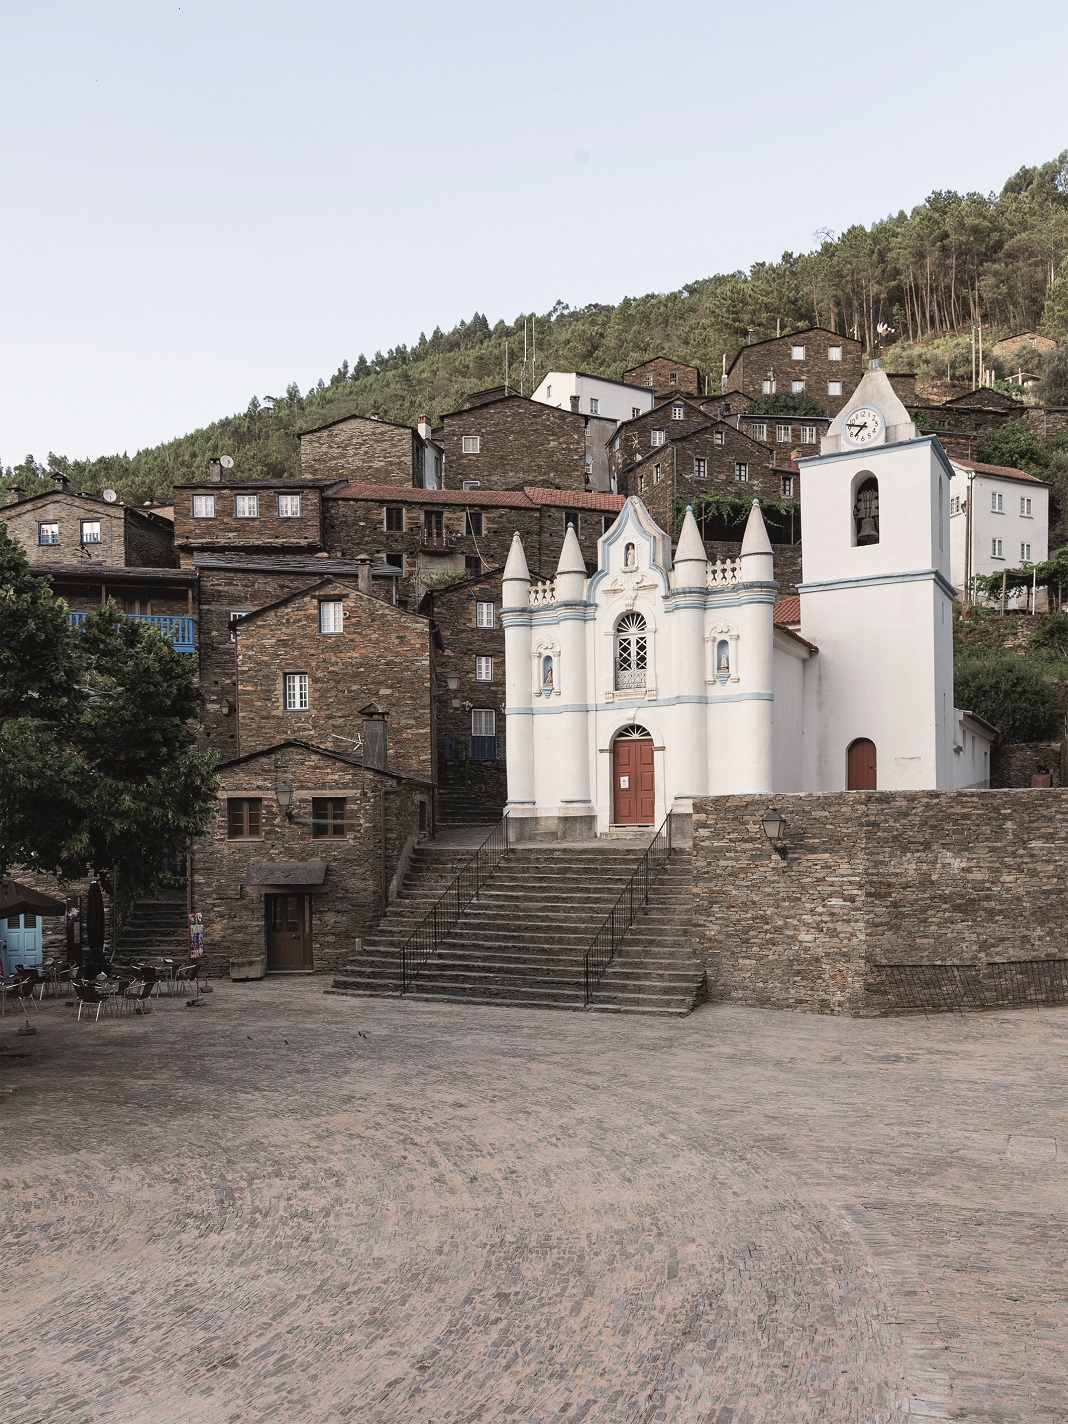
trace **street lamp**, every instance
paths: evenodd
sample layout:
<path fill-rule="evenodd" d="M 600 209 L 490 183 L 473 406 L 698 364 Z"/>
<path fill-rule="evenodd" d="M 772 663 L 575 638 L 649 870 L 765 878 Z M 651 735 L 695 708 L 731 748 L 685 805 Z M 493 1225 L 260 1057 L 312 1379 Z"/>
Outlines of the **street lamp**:
<path fill-rule="evenodd" d="M 460 674 L 457 672 L 450 672 L 446 674 L 446 682 L 449 690 L 453 693 L 458 692 L 460 681 Z"/>
<path fill-rule="evenodd" d="M 786 859 L 787 849 L 784 840 L 786 821 L 776 809 L 769 809 L 762 818 L 761 826 L 772 847 L 781 858 Z"/>
<path fill-rule="evenodd" d="M 287 821 L 291 820 L 292 813 L 293 789 L 291 785 L 285 782 L 280 782 L 275 789 L 275 795 L 278 806 Z"/>

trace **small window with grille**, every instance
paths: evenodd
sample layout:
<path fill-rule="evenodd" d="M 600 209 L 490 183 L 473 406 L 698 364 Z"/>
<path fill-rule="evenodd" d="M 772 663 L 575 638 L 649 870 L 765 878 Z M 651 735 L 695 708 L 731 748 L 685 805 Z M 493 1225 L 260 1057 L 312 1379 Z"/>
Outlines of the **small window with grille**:
<path fill-rule="evenodd" d="M 313 797 L 312 802 L 312 834 L 315 839 L 344 837 L 347 831 L 345 810 L 347 800 L 343 797 Z"/>

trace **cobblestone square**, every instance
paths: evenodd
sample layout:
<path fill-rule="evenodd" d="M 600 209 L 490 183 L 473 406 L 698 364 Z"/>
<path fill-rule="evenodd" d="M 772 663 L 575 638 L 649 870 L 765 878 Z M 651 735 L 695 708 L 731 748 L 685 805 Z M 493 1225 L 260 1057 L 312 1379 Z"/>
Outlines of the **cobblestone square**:
<path fill-rule="evenodd" d="M 1068 1420 L 1065 1178 L 1068 1009 L 860 1021 L 708 1005 L 683 1022 L 327 997 L 322 978 L 240 984 L 219 983 L 200 1009 L 164 997 L 148 1018 L 75 1023 L 60 1002 L 46 1001 L 29 1038 L 10 1014 L 1 1023 L 0 1161 L 4 1206 L 0 1416 L 5 1424 L 329 1424 L 555 1424 L 826 1424 L 949 1419 L 1036 1424 Z"/>

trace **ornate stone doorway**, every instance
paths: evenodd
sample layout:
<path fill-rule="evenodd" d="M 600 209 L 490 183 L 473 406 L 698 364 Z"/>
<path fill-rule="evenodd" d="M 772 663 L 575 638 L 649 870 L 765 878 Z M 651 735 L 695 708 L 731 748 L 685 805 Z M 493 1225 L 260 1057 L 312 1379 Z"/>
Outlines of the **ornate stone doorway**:
<path fill-rule="evenodd" d="M 637 725 L 632 725 L 621 730 L 613 744 L 612 751 L 613 823 L 624 825 L 652 825 L 655 819 L 655 783 L 653 741 L 646 729 Z"/>

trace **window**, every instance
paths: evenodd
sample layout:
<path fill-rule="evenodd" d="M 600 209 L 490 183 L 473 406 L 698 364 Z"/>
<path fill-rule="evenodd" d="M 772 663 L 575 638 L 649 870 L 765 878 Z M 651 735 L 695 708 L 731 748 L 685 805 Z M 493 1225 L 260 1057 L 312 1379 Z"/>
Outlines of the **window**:
<path fill-rule="evenodd" d="M 343 601 L 339 599 L 319 600 L 319 632 L 324 634 L 329 633 L 343 633 Z"/>
<path fill-rule="evenodd" d="M 775 394 L 775 383 L 774 379 L 770 377 L 762 378 L 761 387 L 762 385 L 762 394 Z"/>
<path fill-rule="evenodd" d="M 793 494 L 793 477 L 789 475 L 785 475 L 781 477 L 781 495 L 785 498 L 790 498 Z"/>
<path fill-rule="evenodd" d="M 749 427 L 749 432 L 750 438 L 760 441 L 766 441 L 767 437 L 767 424 L 764 422 L 752 422 Z"/>
<path fill-rule="evenodd" d="M 1032 500 L 1028 497 L 1020 497 L 1020 515 L 1024 517 L 1032 517 Z"/>
<path fill-rule="evenodd" d="M 191 518 L 214 518 L 216 514 L 216 502 L 214 494 L 193 494 L 191 501 Z"/>
<path fill-rule="evenodd" d="M 812 425 L 801 425 L 801 444 L 814 444 L 816 441 L 816 427 Z"/>
<path fill-rule="evenodd" d="M 645 490 L 645 476 L 643 472 L 639 472 L 638 477 L 638 494 L 644 494 Z"/>
<path fill-rule="evenodd" d="M 403 506 L 385 506 L 385 528 L 386 532 L 403 532 L 405 525 L 405 512 Z"/>
<path fill-rule="evenodd" d="M 1021 542 L 1020 547 L 1020 558 L 1021 562 L 1031 562 L 1031 544 L 1028 542 Z"/>
<path fill-rule="evenodd" d="M 827 384 L 827 392 L 829 396 L 841 396 L 842 392 L 842 382 L 839 380 L 829 380 Z"/>
<path fill-rule="evenodd" d="M 564 530 L 565 535 L 568 527 L 573 528 L 577 536 L 580 532 L 580 517 L 577 511 L 564 511 Z"/>
<path fill-rule="evenodd" d="M 991 558 L 1003 558 L 1002 545 L 1002 540 L 997 538 L 992 538 L 991 543 Z"/>
<path fill-rule="evenodd" d="M 470 759 L 491 761 L 497 759 L 496 712 L 492 709 L 472 709 L 471 718 Z"/>
<path fill-rule="evenodd" d="M 593 457 L 590 453 L 584 456 L 584 473 L 588 476 L 593 474 Z"/>
<path fill-rule="evenodd" d="M 835 362 L 842 362 L 842 347 L 839 345 L 833 345 L 828 347 L 828 361 Z"/>
<path fill-rule="evenodd" d="M 661 463 L 655 463 L 653 467 L 653 482 L 657 484 L 661 482 Z"/>
<path fill-rule="evenodd" d="M 694 457 L 693 462 L 693 474 L 695 478 L 705 478 L 707 474 L 707 457 Z"/>
<path fill-rule="evenodd" d="M 489 656 L 476 656 L 475 661 L 475 680 L 478 682 L 492 682 L 493 678 L 493 658 Z"/>
<path fill-rule="evenodd" d="M 722 429 L 718 429 L 713 432 L 713 445 L 722 447 L 725 442 L 725 433 Z"/>
<path fill-rule="evenodd" d="M 428 544 L 440 544 L 444 543 L 443 524 L 443 511 L 424 511 L 424 542 Z"/>
<path fill-rule="evenodd" d="M 589 405 L 591 414 L 599 414 L 599 400 L 596 398 L 590 398 Z"/>
<path fill-rule="evenodd" d="M 734 468 L 734 477 L 736 481 L 743 482 L 748 481 L 748 464 L 745 462 L 736 462 Z"/>
<path fill-rule="evenodd" d="M 462 483 L 463 490 L 468 490 L 481 488 L 481 481 L 476 479 L 465 479 Z"/>
<path fill-rule="evenodd" d="M 663 429 L 654 429 L 650 431 L 650 439 L 652 447 L 660 447 L 665 443 L 666 433 Z"/>
<path fill-rule="evenodd" d="M 602 516 L 602 533 L 607 533 L 612 527 L 615 521 L 616 517 L 614 514 L 606 514 Z"/>
<path fill-rule="evenodd" d="M 475 622 L 477 628 L 493 628 L 495 624 L 495 605 L 491 602 L 477 601 L 475 607 Z"/>
<path fill-rule="evenodd" d="M 60 541 L 58 532 L 59 526 L 57 521 L 49 521 L 47 522 L 39 522 L 38 529 L 38 545 L 56 545 Z"/>
<path fill-rule="evenodd" d="M 347 831 L 346 820 L 346 799 L 342 797 L 312 797 L 312 835 L 315 839 L 344 837 Z"/>
<path fill-rule="evenodd" d="M 668 385 L 677 385 L 677 372 L 672 371 L 668 375 Z"/>
<path fill-rule="evenodd" d="M 646 688 L 648 664 L 648 644 L 646 622 L 643 614 L 631 612 L 624 615 L 617 626 L 615 641 L 615 690 L 637 690 Z"/>
<path fill-rule="evenodd" d="M 483 571 L 483 565 L 480 556 L 476 555 L 467 555 L 464 560 L 465 566 L 465 575 L 470 576 L 479 576 Z"/>
<path fill-rule="evenodd" d="M 854 511 L 854 543 L 858 546 L 865 546 L 879 543 L 879 505 L 878 482 L 875 477 L 869 476 L 858 486 Z"/>
<path fill-rule="evenodd" d="M 235 498 L 235 518 L 257 518 L 259 514 L 259 498 L 257 494 L 237 494 Z"/>
<path fill-rule="evenodd" d="M 80 544 L 99 544 L 101 540 L 101 528 L 99 520 L 82 520 L 80 524 Z"/>
<path fill-rule="evenodd" d="M 278 499 L 278 518 L 301 518 L 301 494 L 279 494 Z"/>
<path fill-rule="evenodd" d="M 403 551 L 393 551 L 384 553 L 384 561 L 389 567 L 399 569 L 403 575 L 405 565 L 405 557 Z"/>
<path fill-rule="evenodd" d="M 671 409 L 671 416 L 673 420 L 681 420 L 684 418 L 685 408 L 682 404 L 674 404 Z"/>
<path fill-rule="evenodd" d="M 791 392 L 797 394 L 805 392 L 805 382 L 804 378 L 791 381 Z"/>
<path fill-rule="evenodd" d="M 229 610 L 228 615 L 229 641 L 236 641 L 236 625 L 252 610 Z"/>
<path fill-rule="evenodd" d="M 461 445 L 463 454 L 480 454 L 480 436 L 476 435 L 463 435 Z"/>
<path fill-rule="evenodd" d="M 991 491 L 991 512 L 1003 512 L 1003 493 Z"/>
<path fill-rule="evenodd" d="M 231 839 L 259 838 L 262 833 L 261 798 L 227 798 L 227 836 Z"/>
<path fill-rule="evenodd" d="M 551 401 L 552 389 L 551 384 L 546 389 L 546 399 Z"/>
<path fill-rule="evenodd" d="M 775 428 L 776 432 L 776 443 L 790 443 L 792 428 L 790 425 L 777 424 Z"/>
<path fill-rule="evenodd" d="M 484 532 L 484 517 L 481 511 L 467 511 L 465 518 L 465 531 L 468 536 L 481 537 Z"/>
<path fill-rule="evenodd" d="M 309 678 L 307 674 L 285 674 L 284 679 L 284 704 L 285 710 L 307 710 L 309 706 Z"/>
<path fill-rule="evenodd" d="M 632 419 L 638 418 L 641 414 L 641 408 L 637 407 L 632 407 Z"/>
<path fill-rule="evenodd" d="M 791 360 L 804 360 L 806 355 L 806 348 L 804 344 L 792 344 L 791 349 Z"/>

